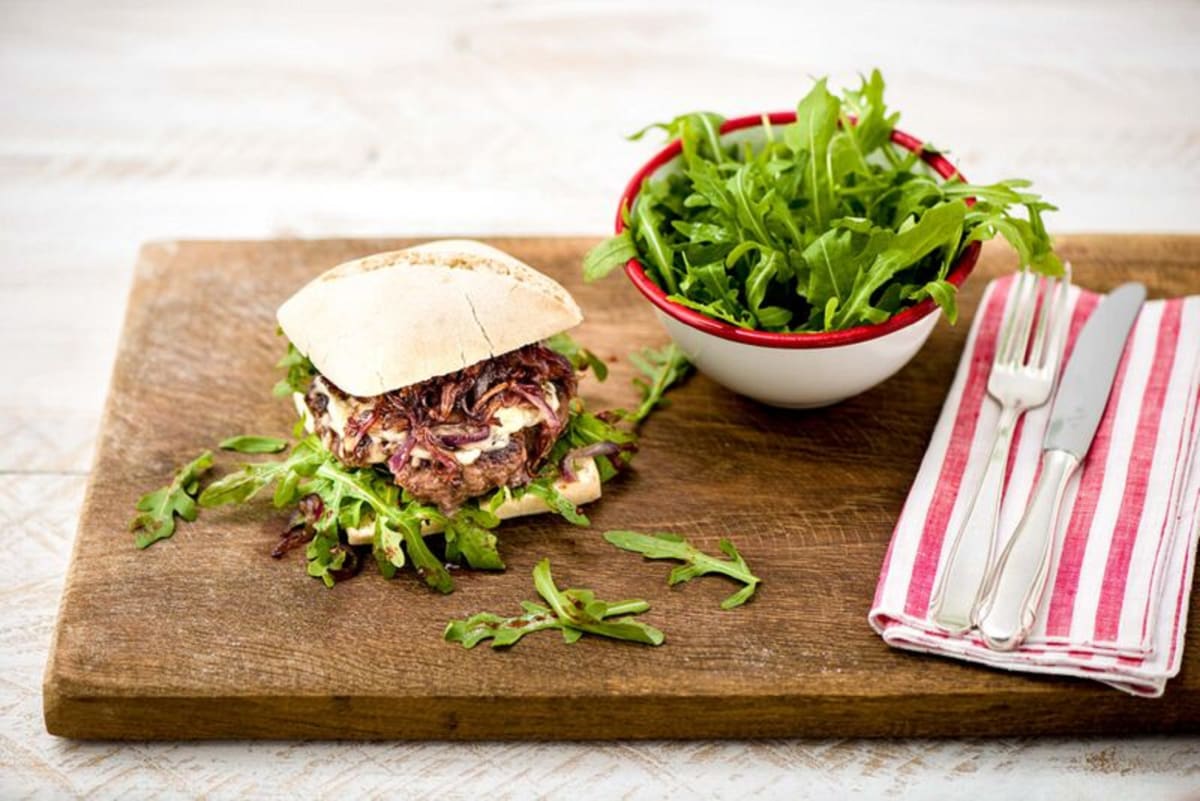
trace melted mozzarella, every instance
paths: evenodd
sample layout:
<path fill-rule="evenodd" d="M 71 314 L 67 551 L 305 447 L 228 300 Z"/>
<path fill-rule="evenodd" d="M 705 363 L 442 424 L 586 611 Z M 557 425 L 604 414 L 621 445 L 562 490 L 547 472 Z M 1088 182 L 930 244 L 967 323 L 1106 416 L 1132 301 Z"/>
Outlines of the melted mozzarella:
<path fill-rule="evenodd" d="M 328 401 L 326 408 L 326 413 L 329 418 L 329 424 L 330 428 L 338 433 L 340 437 L 344 437 L 346 428 L 351 412 L 350 404 L 334 396 L 333 393 L 326 393 L 326 397 Z"/>

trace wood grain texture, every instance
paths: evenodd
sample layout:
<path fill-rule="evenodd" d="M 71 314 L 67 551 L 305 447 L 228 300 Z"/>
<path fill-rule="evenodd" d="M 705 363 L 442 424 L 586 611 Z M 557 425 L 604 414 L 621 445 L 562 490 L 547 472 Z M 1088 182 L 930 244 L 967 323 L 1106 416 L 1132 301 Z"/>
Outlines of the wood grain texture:
<path fill-rule="evenodd" d="M 885 385 L 840 405 L 808 413 L 777 410 L 738 397 L 700 375 L 672 395 L 672 406 L 647 423 L 635 471 L 611 483 L 586 530 L 546 517 L 506 523 L 499 532 L 508 570 L 502 574 L 459 572 L 457 592 L 441 597 L 406 573 L 390 583 L 368 573 L 328 591 L 302 571 L 298 553 L 280 562 L 266 557 L 283 524 L 267 500 L 245 508 L 209 511 L 168 541 L 137 553 L 125 529 L 138 493 L 165 482 L 175 466 L 223 437 L 242 432 L 281 434 L 291 426 L 290 406 L 269 396 L 280 341 L 274 334 L 273 310 L 295 287 L 337 262 L 412 242 L 369 240 L 155 243 L 141 254 L 46 678 L 44 713 L 51 733 L 85 738 L 603 738 L 953 735 L 1185 731 L 1200 729 L 1200 645 L 1191 636 L 1182 673 L 1158 702 L 1132 698 L 1087 682 L 1013 675 L 889 650 L 868 628 L 864 618 L 887 542 L 954 371 L 972 309 L 986 280 L 1013 267 L 1008 251 L 989 247 L 963 295 L 964 325 L 940 327 L 918 359 Z M 531 637 L 509 652 L 467 651 L 439 640 L 446 620 L 483 610 L 504 611 L 531 595 L 529 570 L 547 555 L 562 585 L 592 587 L 604 598 L 647 597 L 654 607 L 646 619 L 667 630 L 668 645 L 655 649 L 587 639 L 568 648 L 555 636 Z M 583 387 L 594 409 L 628 400 L 629 366 L 617 359 L 632 348 L 664 339 L 648 306 L 622 278 L 584 286 L 578 268 L 591 240 L 518 238 L 493 241 L 566 285 L 586 312 L 577 337 L 615 365 L 609 383 Z M 1102 290 L 1129 278 L 1144 280 L 1157 296 L 1199 292 L 1200 237 L 1079 237 L 1059 243 L 1080 284 Z M 666 566 L 612 550 L 598 535 L 609 527 L 676 531 L 711 549 L 720 536 L 731 536 L 765 583 L 752 603 L 736 612 L 717 610 L 728 584 L 712 580 L 666 589 Z"/>

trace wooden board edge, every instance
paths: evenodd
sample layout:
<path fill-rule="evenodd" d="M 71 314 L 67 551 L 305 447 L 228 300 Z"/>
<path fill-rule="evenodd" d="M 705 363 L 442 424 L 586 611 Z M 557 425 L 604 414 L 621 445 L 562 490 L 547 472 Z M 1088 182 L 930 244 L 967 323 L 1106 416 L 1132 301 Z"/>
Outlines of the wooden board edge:
<path fill-rule="evenodd" d="M 1030 726 L 1029 697 L 1003 695 L 962 698 L 953 715 L 946 714 L 943 697 L 920 696 L 860 698 L 814 697 L 738 697 L 719 700 L 648 695 L 619 703 L 607 698 L 425 698 L 419 707 L 397 698 L 340 696 L 292 698 L 282 707 L 280 698 L 196 697 L 118 698 L 69 693 L 56 686 L 45 694 L 46 727 L 51 734 L 74 739 L 135 740 L 309 739 L 328 740 L 603 740 L 860 737 L 978 737 L 980 720 L 987 719 L 987 736 L 1200 733 L 1200 721 L 1175 714 L 1168 708 L 1147 711 L 1163 713 L 1130 717 L 1128 709 L 1105 705 L 1082 717 L 1069 698 L 1039 710 L 1037 725 Z"/>

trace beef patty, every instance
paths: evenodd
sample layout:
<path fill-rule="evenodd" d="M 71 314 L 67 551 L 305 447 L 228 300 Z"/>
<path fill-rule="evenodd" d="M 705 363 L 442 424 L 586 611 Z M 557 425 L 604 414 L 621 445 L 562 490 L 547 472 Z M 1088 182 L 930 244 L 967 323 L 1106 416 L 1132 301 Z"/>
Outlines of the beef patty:
<path fill-rule="evenodd" d="M 469 366 L 462 370 L 374 397 L 352 397 L 318 374 L 304 398 L 316 432 L 327 449 L 346 466 L 363 467 L 387 464 L 397 483 L 419 501 L 435 504 L 450 513 L 467 500 L 501 487 L 517 487 L 531 480 L 567 423 L 569 404 L 577 389 L 575 371 L 567 359 L 537 343 Z"/>

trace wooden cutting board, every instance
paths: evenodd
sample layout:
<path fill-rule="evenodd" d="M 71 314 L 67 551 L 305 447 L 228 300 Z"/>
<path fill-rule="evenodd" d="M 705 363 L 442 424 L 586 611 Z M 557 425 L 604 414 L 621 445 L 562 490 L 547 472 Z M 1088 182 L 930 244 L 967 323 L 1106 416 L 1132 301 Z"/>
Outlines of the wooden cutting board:
<path fill-rule="evenodd" d="M 947 390 L 975 304 L 987 279 L 1014 267 L 1006 249 L 990 246 L 964 292 L 959 326 L 942 325 L 908 368 L 877 389 L 830 409 L 805 412 L 776 410 L 739 398 L 699 375 L 673 394 L 673 406 L 649 418 L 634 470 L 609 484 L 586 530 L 546 516 L 506 523 L 500 531 L 506 573 L 457 572 L 457 592 L 438 596 L 408 571 L 386 582 L 369 566 L 360 577 L 330 589 L 305 575 L 299 551 L 280 561 L 268 557 L 284 521 L 268 502 L 211 511 L 144 552 L 136 551 L 126 527 L 139 494 L 164 483 L 181 463 L 234 433 L 285 434 L 293 422 L 290 404 L 271 398 L 280 348 L 272 312 L 300 284 L 333 264 L 416 240 L 158 243 L 143 248 L 45 678 L 43 709 L 50 733 L 77 738 L 677 738 L 812 735 L 979 735 L 1196 730 L 1200 725 L 1200 639 L 1192 623 L 1182 671 L 1161 700 L 1136 699 L 1087 681 L 1018 675 L 888 649 L 865 621 L 885 547 Z M 447 620 L 480 611 L 509 612 L 534 595 L 529 572 L 546 555 L 561 586 L 591 586 L 602 598 L 645 597 L 653 608 L 642 618 L 667 632 L 666 645 L 653 648 L 589 638 L 568 646 L 553 632 L 530 636 L 509 651 L 467 650 L 440 640 Z M 587 287 L 579 279 L 580 259 L 592 239 L 518 238 L 492 241 L 565 283 L 587 314 L 576 337 L 613 363 L 608 383 L 583 385 L 593 408 L 630 403 L 628 351 L 666 340 L 648 306 L 620 275 Z M 1200 291 L 1200 237 L 1070 236 L 1060 241 L 1081 285 L 1102 290 L 1130 278 L 1145 281 L 1156 296 Z M 721 536 L 731 536 L 764 582 L 752 603 L 730 612 L 717 607 L 734 586 L 713 576 L 671 589 L 664 584 L 670 565 L 614 550 L 599 535 L 611 527 L 676 531 L 711 549 Z M 238 457 L 221 455 L 218 470 L 231 469 Z"/>

